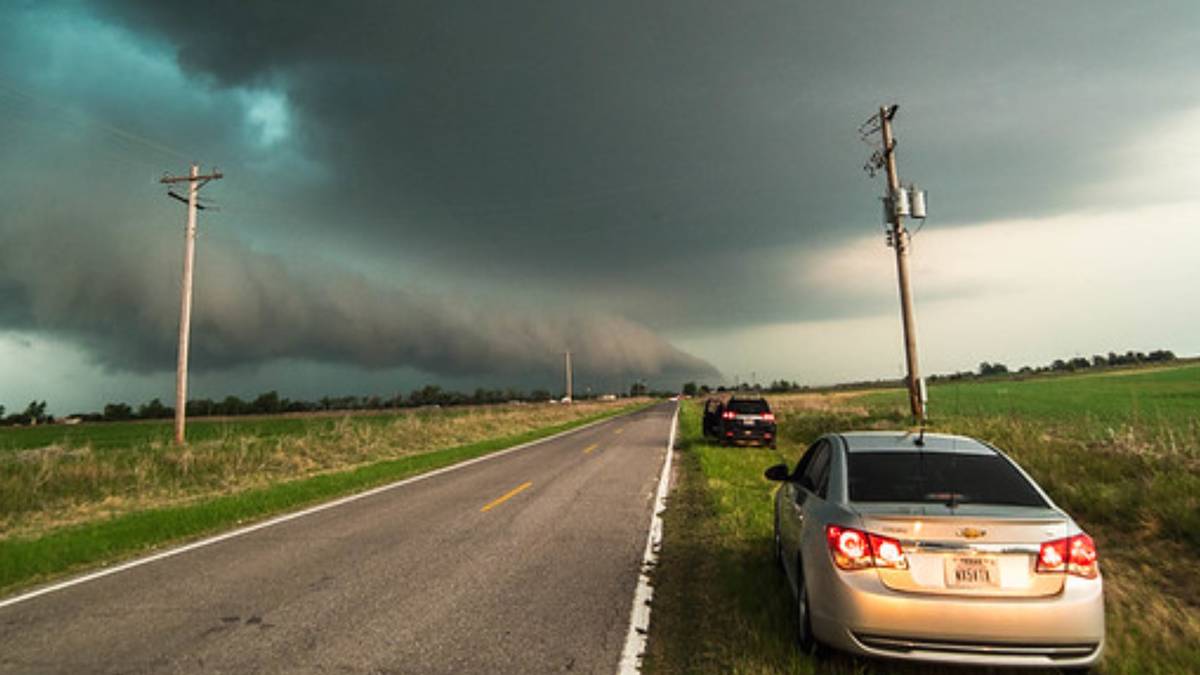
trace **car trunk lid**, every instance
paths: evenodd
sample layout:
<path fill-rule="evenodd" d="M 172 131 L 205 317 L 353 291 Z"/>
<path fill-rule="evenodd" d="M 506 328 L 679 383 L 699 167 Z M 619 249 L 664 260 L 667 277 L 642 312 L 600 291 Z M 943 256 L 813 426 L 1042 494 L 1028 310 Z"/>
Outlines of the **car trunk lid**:
<path fill-rule="evenodd" d="M 855 505 L 865 530 L 899 540 L 907 562 L 907 569 L 878 569 L 883 584 L 894 590 L 924 594 L 990 597 L 1040 597 L 1060 593 L 1064 582 L 1063 574 L 1037 574 L 1035 569 L 1040 543 L 1068 536 L 1069 519 L 1052 508 L 971 504 L 957 505 L 868 503 Z"/>

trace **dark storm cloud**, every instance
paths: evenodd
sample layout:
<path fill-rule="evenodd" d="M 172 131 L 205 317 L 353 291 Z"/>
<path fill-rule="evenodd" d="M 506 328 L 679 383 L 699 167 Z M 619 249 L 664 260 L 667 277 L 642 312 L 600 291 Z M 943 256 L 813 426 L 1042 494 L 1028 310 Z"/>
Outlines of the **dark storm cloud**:
<path fill-rule="evenodd" d="M 877 227 L 879 180 L 869 180 L 858 170 L 868 151 L 854 131 L 880 102 L 901 100 L 902 174 L 931 188 L 936 223 L 952 223 L 1051 213 L 1078 206 L 1068 185 L 1093 176 L 1106 148 L 1137 131 L 1133 119 L 1144 121 L 1194 101 L 1195 36 L 1173 13 L 1129 3 L 799 3 L 795 2 L 415 3 L 210 3 L 199 13 L 190 3 L 131 0 L 98 4 L 102 15 L 168 46 L 186 72 L 217 87 L 266 87 L 285 91 L 297 119 L 293 141 L 329 169 L 329 182 L 305 201 L 321 223 L 353 212 L 352 238 L 366 249 L 403 242 L 451 274 L 497 279 L 515 286 L 550 283 L 658 327 L 703 327 L 712 316 L 694 308 L 737 302 L 739 315 L 751 322 L 814 318 L 864 311 L 833 298 L 814 303 L 788 294 L 780 251 L 797 257 Z M 615 269 L 633 290 L 626 306 L 598 291 L 611 283 Z M 699 271 L 736 280 L 731 284 L 697 285 L 688 278 Z M 755 280 L 759 293 L 746 297 L 743 280 Z"/>
<path fill-rule="evenodd" d="M 350 364 L 372 368 L 410 366 L 436 375 L 505 375 L 516 378 L 540 377 L 560 367 L 563 349 L 571 349 L 580 376 L 714 376 L 711 365 L 677 350 L 642 326 L 620 318 L 592 313 L 543 313 L 535 315 L 484 307 L 469 300 L 386 289 L 348 273 L 311 274 L 288 266 L 280 257 L 250 250 L 225 236 L 204 237 L 198 258 L 193 330 L 193 364 L 203 370 L 286 358 Z M 174 361 L 178 295 L 179 246 L 175 236 L 152 236 L 131 227 L 96 227 L 93 222 L 40 222 L 37 228 L 8 228 L 0 232 L 0 328 L 63 335 L 90 348 L 96 359 L 110 368 L 145 372 L 170 369 Z"/>

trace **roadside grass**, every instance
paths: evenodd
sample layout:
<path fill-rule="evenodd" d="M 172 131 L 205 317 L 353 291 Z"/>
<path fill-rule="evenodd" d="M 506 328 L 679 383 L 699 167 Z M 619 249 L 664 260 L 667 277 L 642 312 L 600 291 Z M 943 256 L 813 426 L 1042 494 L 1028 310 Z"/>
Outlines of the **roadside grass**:
<path fill-rule="evenodd" d="M 13 485 L 39 496 L 52 483 L 54 495 L 73 494 L 96 498 L 96 491 L 81 490 L 80 471 L 68 467 L 89 467 L 82 474 L 112 490 L 138 490 L 158 496 L 132 500 L 114 514 L 100 509 L 85 511 L 92 516 L 70 525 L 30 528 L 18 535 L 6 531 L 0 541 L 0 593 L 6 593 L 82 568 L 136 556 L 154 548 L 175 543 L 429 471 L 643 407 L 645 401 L 631 405 L 517 406 L 442 419 L 430 415 L 402 417 L 387 425 L 357 425 L 345 420 L 330 434 L 310 434 L 287 441 L 243 435 L 189 445 L 186 449 L 137 447 L 114 453 L 53 452 L 39 457 L 32 471 L 18 466 L 25 459 L 0 455 L 5 483 L 0 498 L 8 500 L 7 490 Z M 186 499 L 173 498 L 174 491 L 187 495 Z M 44 474 L 44 482 L 26 479 Z M 453 438 L 470 438 L 465 442 L 447 442 Z M 325 453 L 314 458 L 313 449 Z"/>
<path fill-rule="evenodd" d="M 823 432 L 852 429 L 895 429 L 907 426 L 903 392 L 859 396 L 840 394 L 771 397 L 780 425 L 779 452 L 756 448 L 721 448 L 701 438 L 699 404 L 686 401 L 680 415 L 678 483 L 669 503 L 661 563 L 655 574 L 654 611 L 647 657 L 647 673 L 793 673 L 940 672 L 932 668 L 832 655 L 816 662 L 797 654 L 792 637 L 795 629 L 791 593 L 771 557 L 771 506 L 775 485 L 762 478 L 763 469 L 782 460 L 794 465 L 808 444 Z M 1200 671 L 1200 559 L 1196 536 L 1200 472 L 1195 463 L 1197 422 L 1183 413 L 1157 417 L 1155 430 L 1132 420 L 1112 433 L 1096 434 L 1088 405 L 1064 396 L 1058 415 L 1012 414 L 1007 408 L 990 412 L 978 407 L 958 415 L 941 414 L 932 429 L 981 437 L 1008 452 L 1098 541 L 1106 587 L 1107 646 L 1100 673 L 1180 673 Z M 1005 382 L 1010 403 L 1037 408 L 1023 399 L 1025 382 Z M 1149 373 L 1140 400 L 1157 398 L 1156 377 L 1165 373 Z M 1185 397 L 1200 384 L 1172 380 L 1166 385 Z M 1081 390 L 1074 378 L 1054 378 L 1071 390 Z M 1112 419 L 1134 420 L 1111 404 Z M 1029 395 L 1040 399 L 1048 394 L 1040 384 Z M 930 409 L 937 411 L 938 392 L 935 386 Z M 1123 375 L 1136 381 L 1142 374 Z M 980 401 L 988 396 L 971 392 Z"/>

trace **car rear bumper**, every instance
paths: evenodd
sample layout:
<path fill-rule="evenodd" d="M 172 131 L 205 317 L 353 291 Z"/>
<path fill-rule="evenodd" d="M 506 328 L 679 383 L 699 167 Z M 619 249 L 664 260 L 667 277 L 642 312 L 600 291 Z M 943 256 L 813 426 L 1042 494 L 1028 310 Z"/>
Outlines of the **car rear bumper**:
<path fill-rule="evenodd" d="M 822 590 L 810 586 L 813 631 L 823 642 L 852 653 L 893 659 L 1016 667 L 1069 667 L 1090 666 L 1100 658 L 1104 642 L 1104 617 L 1102 580 L 1069 577 L 1062 593 L 1044 598 L 1007 598 L 935 597 L 886 589 L 873 569 L 844 573 L 830 565 Z"/>
<path fill-rule="evenodd" d="M 721 429 L 720 438 L 730 442 L 746 442 L 769 443 L 775 442 L 776 436 L 776 429 L 772 427 L 730 427 Z"/>

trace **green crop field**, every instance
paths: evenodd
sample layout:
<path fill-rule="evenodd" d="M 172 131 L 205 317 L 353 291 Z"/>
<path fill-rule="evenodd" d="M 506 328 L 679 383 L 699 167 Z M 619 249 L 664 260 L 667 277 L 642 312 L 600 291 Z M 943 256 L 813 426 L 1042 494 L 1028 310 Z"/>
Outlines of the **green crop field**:
<path fill-rule="evenodd" d="M 50 446 L 73 448 L 88 446 L 95 450 L 169 444 L 173 439 L 173 419 L 148 421 L 87 423 L 73 426 L 51 425 L 0 428 L 0 451 L 42 448 Z M 187 435 L 189 441 L 198 442 L 210 441 L 236 435 L 247 435 L 263 439 L 327 432 L 349 415 L 343 414 L 303 414 L 295 416 L 243 417 L 211 419 L 203 418 L 188 420 Z M 385 425 L 401 414 L 413 414 L 406 411 L 400 412 L 349 416 L 355 425 Z"/>
<path fill-rule="evenodd" d="M 1200 405 L 1200 364 L 1137 370 L 1121 370 L 1020 380 L 1001 379 L 959 383 L 953 382 L 934 384 L 929 389 L 929 414 L 935 421 L 940 417 L 1015 415 L 1025 419 L 1046 421 L 1083 420 L 1094 422 L 1098 431 L 1125 424 L 1186 426 L 1197 422 Z M 864 396 L 863 401 L 872 406 L 903 405 L 907 398 L 901 390 Z"/>
<path fill-rule="evenodd" d="M 1107 633 L 1106 653 L 1097 671 L 1105 673 L 1179 673 L 1200 671 L 1200 404 L 1200 366 L 941 385 L 931 389 L 932 430 L 984 438 L 1008 452 L 1097 540 L 1105 582 Z M 699 402 L 686 402 L 680 417 L 678 482 L 667 511 L 664 546 L 656 577 L 647 673 L 891 673 L 964 672 L 831 655 L 818 661 L 798 656 L 791 637 L 795 629 L 790 592 L 771 559 L 771 506 L 775 485 L 762 478 L 762 470 L 779 460 L 794 463 L 817 435 L 835 430 L 906 428 L 906 398 L 901 390 L 854 395 L 817 394 L 770 397 L 781 427 L 778 452 L 756 448 L 722 448 L 705 442 L 699 431 Z"/>

